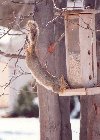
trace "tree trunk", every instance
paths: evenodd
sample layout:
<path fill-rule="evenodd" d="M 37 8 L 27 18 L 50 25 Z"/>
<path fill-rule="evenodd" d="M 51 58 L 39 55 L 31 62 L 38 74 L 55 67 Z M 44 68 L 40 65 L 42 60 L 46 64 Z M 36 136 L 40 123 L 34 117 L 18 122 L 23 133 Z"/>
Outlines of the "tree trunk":
<path fill-rule="evenodd" d="M 61 140 L 70 140 L 72 139 L 71 132 L 70 119 L 69 121 L 70 117 L 70 97 L 64 96 L 66 97 L 63 97 L 59 96 L 60 111 L 61 115 Z M 55 65 L 56 71 L 56 75 L 60 78 L 62 74 L 66 80 L 67 76 L 66 63 L 66 56 L 65 43 L 65 39 L 64 37 L 56 47 L 55 59 L 56 61 Z M 55 40 L 59 40 L 58 39 L 61 35 L 62 34 L 65 32 L 64 21 L 65 20 L 60 18 L 62 17 L 58 18 L 56 22 L 55 23 Z M 56 4 L 57 6 L 57 7 L 61 8 L 65 8 L 66 6 L 67 0 L 62 0 L 60 3 L 59 0 L 57 0 Z"/>
<path fill-rule="evenodd" d="M 38 93 L 40 108 L 40 134 L 41 140 L 71 140 L 71 131 L 70 124 L 69 105 L 69 98 L 60 97 L 57 95 L 52 94 L 51 91 L 46 90 L 46 89 L 39 85 L 38 88 Z M 40 34 L 38 46 L 38 56 L 42 65 L 47 65 L 47 70 L 54 75 L 58 76 L 59 78 L 61 75 L 61 71 L 65 73 L 65 57 L 63 58 L 63 54 L 65 56 L 65 55 L 64 46 L 57 46 L 56 48 L 57 50 L 51 54 L 47 52 L 47 48 L 55 41 L 54 35 L 54 24 L 50 24 L 46 27 L 45 25 L 50 21 L 52 20 L 54 15 L 53 13 L 53 9 L 52 0 L 44 1 L 40 3 L 42 4 L 37 6 L 37 11 L 39 11 L 35 14 L 35 18 L 40 28 Z M 58 30 L 58 27 L 55 29 Z M 58 35 L 56 34 L 56 36 L 60 36 Z M 61 61 L 60 59 L 58 58 L 61 58 Z"/>

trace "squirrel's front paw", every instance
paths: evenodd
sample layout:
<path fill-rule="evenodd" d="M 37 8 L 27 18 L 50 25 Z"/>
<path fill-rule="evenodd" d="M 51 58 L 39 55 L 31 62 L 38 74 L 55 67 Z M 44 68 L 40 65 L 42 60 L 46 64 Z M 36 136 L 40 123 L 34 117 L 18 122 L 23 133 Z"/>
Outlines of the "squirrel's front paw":
<path fill-rule="evenodd" d="M 25 50 L 26 53 L 31 54 L 32 52 L 32 48 L 31 47 L 27 47 Z"/>
<path fill-rule="evenodd" d="M 65 90 L 69 88 L 69 87 L 68 83 L 65 82 L 63 74 L 60 79 L 60 94 L 63 94 Z"/>

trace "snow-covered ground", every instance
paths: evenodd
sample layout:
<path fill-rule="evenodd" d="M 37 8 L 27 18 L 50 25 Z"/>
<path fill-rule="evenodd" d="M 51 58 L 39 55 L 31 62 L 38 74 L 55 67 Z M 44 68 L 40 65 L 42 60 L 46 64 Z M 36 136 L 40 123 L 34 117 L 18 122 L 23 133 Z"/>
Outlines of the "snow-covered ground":
<path fill-rule="evenodd" d="M 39 127 L 39 119 L 33 118 L 0 118 L 0 140 L 40 140 Z M 79 119 L 75 120 L 77 119 L 71 119 L 72 128 L 73 136 L 73 140 L 79 140 Z"/>
<path fill-rule="evenodd" d="M 80 126 L 80 120 L 78 119 L 71 119 L 71 123 L 72 135 L 72 140 L 79 140 Z"/>
<path fill-rule="evenodd" d="M 0 140 L 38 140 L 40 139 L 39 135 L 40 137 L 39 132 L 39 120 L 35 118 L 0 118 Z"/>

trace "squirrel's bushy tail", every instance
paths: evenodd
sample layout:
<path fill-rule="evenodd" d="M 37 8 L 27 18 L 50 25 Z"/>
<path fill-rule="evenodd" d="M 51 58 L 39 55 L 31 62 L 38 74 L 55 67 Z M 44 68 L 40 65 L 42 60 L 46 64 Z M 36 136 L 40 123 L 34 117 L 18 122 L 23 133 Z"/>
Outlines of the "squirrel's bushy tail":
<path fill-rule="evenodd" d="M 69 88 L 69 87 L 65 82 L 63 76 L 60 81 L 59 78 L 55 77 L 49 73 L 46 69 L 44 69 L 40 62 L 38 57 L 35 51 L 35 48 L 38 40 L 39 30 L 37 23 L 34 21 L 28 21 L 27 26 L 26 26 L 28 31 L 28 35 L 27 33 L 29 43 L 27 47 L 26 54 L 26 61 L 27 65 L 31 72 L 33 76 L 39 84 L 46 88 L 47 89 L 53 91 L 55 93 L 62 93 L 67 89 L 65 88 Z"/>
<path fill-rule="evenodd" d="M 33 20 L 29 20 L 27 23 L 26 27 L 28 34 L 27 32 L 27 37 L 29 45 L 30 46 L 33 48 L 30 48 L 34 50 L 36 46 L 39 34 L 39 28 L 37 23 L 35 23 L 37 22 Z"/>

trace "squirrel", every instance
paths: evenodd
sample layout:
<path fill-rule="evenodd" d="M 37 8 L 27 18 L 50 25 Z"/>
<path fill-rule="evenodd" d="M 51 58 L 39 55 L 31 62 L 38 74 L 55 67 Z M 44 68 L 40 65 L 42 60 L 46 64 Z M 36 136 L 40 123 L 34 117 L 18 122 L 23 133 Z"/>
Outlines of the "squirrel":
<path fill-rule="evenodd" d="M 39 28 L 37 22 L 33 20 L 29 20 L 26 25 L 26 28 L 28 32 L 27 35 L 27 39 L 28 41 L 26 49 L 26 59 L 25 57 L 26 63 L 31 72 L 33 76 L 36 80 L 36 82 L 44 87 L 48 90 L 50 90 L 55 93 L 59 93 L 57 94 L 63 93 L 67 88 L 68 90 L 69 86 L 65 81 L 63 75 L 60 80 L 59 78 L 58 78 L 52 75 L 44 68 L 43 68 L 35 51 L 38 39 L 39 33 Z"/>

